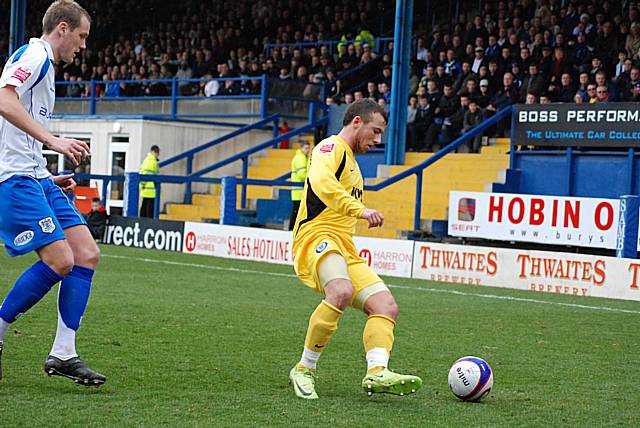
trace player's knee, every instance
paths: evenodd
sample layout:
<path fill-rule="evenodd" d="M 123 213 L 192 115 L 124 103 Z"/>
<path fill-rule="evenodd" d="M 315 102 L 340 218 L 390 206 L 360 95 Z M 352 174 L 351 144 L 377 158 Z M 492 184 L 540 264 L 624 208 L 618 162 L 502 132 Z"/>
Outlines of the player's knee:
<path fill-rule="evenodd" d="M 353 298 L 354 290 L 350 281 L 343 279 L 336 279 L 329 282 L 325 288 L 325 292 L 326 300 L 333 305 L 342 310 L 350 304 Z"/>
<path fill-rule="evenodd" d="M 82 247 L 82 250 L 74 254 L 75 260 L 75 264 L 91 269 L 95 269 L 101 258 L 101 253 L 99 247 L 95 243 L 92 245 L 87 245 L 86 247 Z"/>
<path fill-rule="evenodd" d="M 393 296 L 389 293 L 379 293 L 379 294 L 372 296 L 365 305 L 365 312 L 369 315 L 377 314 L 386 316 L 394 320 L 397 319 L 399 312 L 399 308 Z"/>
<path fill-rule="evenodd" d="M 56 257 L 52 257 L 48 259 L 44 259 L 43 262 L 46 264 L 59 275 L 63 277 L 70 273 L 73 268 L 74 264 L 74 258 L 72 253 L 69 249 L 69 251 L 63 251 L 56 255 Z"/>

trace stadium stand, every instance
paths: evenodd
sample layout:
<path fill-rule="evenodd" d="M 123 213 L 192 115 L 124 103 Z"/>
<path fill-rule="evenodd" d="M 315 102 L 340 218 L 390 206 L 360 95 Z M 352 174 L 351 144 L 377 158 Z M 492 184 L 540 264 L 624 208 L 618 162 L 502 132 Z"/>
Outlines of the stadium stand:
<path fill-rule="evenodd" d="M 57 70 L 59 97 L 90 97 L 90 86 L 73 82 L 96 80 L 96 96 L 136 96 L 165 95 L 171 90 L 165 85 L 150 82 L 135 84 L 135 80 L 172 78 L 257 77 L 264 74 L 280 80 L 307 82 L 327 82 L 327 104 L 346 104 L 361 97 L 370 97 L 382 104 L 389 103 L 393 42 L 379 37 L 388 36 L 393 14 L 393 1 L 322 1 L 301 2 L 270 0 L 202 3 L 190 0 L 183 2 L 184 13 L 176 15 L 172 7 L 161 1 L 145 2 L 145 6 L 118 0 L 111 2 L 88 1 L 87 6 L 94 18 L 91 45 L 75 62 Z M 417 97 L 410 118 L 407 147 L 415 152 L 435 151 L 501 109 L 513 103 L 640 101 L 640 26 L 637 2 L 621 2 L 521 0 L 480 2 L 460 2 L 428 21 L 440 5 L 432 5 L 417 15 L 409 94 Z M 501 169 L 507 166 L 509 126 L 500 122 L 487 136 L 479 153 L 451 155 L 424 175 L 422 218 L 440 220 L 446 217 L 446 193 L 452 188 L 474 190 L 499 180 Z M 180 96 L 205 96 L 255 94 L 262 91 L 257 80 L 212 82 L 180 82 Z M 218 213 L 214 195 L 195 197 L 192 207 L 179 204 L 167 205 L 165 218 L 216 219 Z M 290 151 L 273 149 L 248 169 L 250 178 L 273 178 L 285 173 Z M 262 205 L 275 212 L 286 212 L 287 191 L 250 186 L 247 194 L 252 208 Z M 391 193 L 409 207 L 415 201 L 411 186 L 393 186 L 381 192 L 368 192 L 366 199 L 384 204 Z M 429 155 L 407 155 L 406 166 L 383 168 L 381 174 L 368 178 L 373 184 Z M 412 228 L 408 211 L 406 218 L 392 218 L 393 236 Z M 28 34 L 39 34 L 39 23 L 31 14 L 28 19 Z M 47 0 L 35 0 L 29 12 L 40 10 Z M 0 36 L 0 53 L 7 50 L 6 33 Z M 479 112 L 470 115 L 468 102 L 476 102 Z M 7 11 L 10 1 L 2 0 L 0 6 Z M 258 201 L 276 198 L 280 203 Z"/>

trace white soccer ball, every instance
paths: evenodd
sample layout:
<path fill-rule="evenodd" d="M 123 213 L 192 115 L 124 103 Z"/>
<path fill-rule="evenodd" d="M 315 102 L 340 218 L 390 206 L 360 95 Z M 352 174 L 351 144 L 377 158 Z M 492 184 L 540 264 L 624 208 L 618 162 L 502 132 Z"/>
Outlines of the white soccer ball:
<path fill-rule="evenodd" d="M 459 359 L 453 363 L 448 375 L 448 383 L 454 395 L 464 401 L 471 401 L 478 402 L 489 394 L 494 382 L 492 369 L 487 362 L 480 358 L 472 356 L 467 356 Z"/>

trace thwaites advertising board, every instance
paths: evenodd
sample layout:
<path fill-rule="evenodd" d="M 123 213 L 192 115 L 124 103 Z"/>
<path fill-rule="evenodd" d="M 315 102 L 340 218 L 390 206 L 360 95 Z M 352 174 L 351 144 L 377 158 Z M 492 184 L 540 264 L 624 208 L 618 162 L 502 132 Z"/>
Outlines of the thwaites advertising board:
<path fill-rule="evenodd" d="M 640 300 L 640 261 L 633 259 L 627 259 L 599 256 L 564 253 L 482 247 L 416 242 L 414 250 L 413 278 L 462 284 L 473 286 L 490 286 L 578 296 L 591 296 L 630 300 Z"/>

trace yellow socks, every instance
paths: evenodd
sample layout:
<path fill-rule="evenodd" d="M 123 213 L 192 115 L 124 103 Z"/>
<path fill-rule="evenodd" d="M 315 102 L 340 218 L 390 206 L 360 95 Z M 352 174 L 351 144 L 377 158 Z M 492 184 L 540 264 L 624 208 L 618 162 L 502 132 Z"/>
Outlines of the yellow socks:
<path fill-rule="evenodd" d="M 369 316 L 363 332 L 363 339 L 368 368 L 368 373 L 374 373 L 387 367 L 390 353 L 393 347 L 395 321 L 387 316 L 378 314 L 374 314 Z"/>
<path fill-rule="evenodd" d="M 321 353 L 324 349 L 337 329 L 338 321 L 343 312 L 327 302 L 324 299 L 318 306 L 311 316 L 308 327 L 303 354 L 298 366 L 303 366 L 311 369 L 315 369 Z"/>

